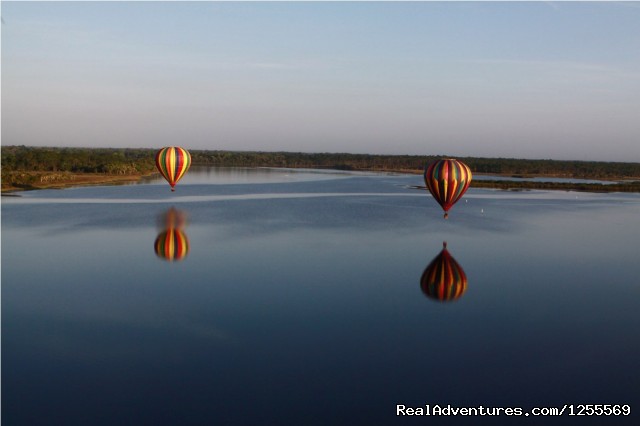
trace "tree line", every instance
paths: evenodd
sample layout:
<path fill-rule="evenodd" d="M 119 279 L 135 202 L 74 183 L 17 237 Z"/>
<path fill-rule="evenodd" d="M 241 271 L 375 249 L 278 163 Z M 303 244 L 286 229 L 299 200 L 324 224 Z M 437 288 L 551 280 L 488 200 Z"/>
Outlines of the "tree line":
<path fill-rule="evenodd" d="M 80 173 L 127 174 L 131 175 L 148 173 L 154 170 L 154 162 L 153 151 L 148 149 L 119 149 L 97 148 L 62 148 L 42 147 L 6 146 L 1 149 L 1 163 L 3 173 L 12 171 L 67 172 Z"/>
<path fill-rule="evenodd" d="M 136 148 L 73 148 L 6 146 L 1 149 L 2 173 L 17 171 L 119 174 L 149 174 L 155 170 L 154 161 L 156 149 Z M 382 155 L 338 153 L 267 152 L 247 151 L 191 150 L 193 165 L 204 165 L 230 167 L 328 168 L 346 170 L 397 171 L 420 173 L 429 162 L 442 158 L 449 158 L 445 155 Z M 474 173 L 509 175 L 515 177 L 546 176 L 600 179 L 640 179 L 640 163 L 513 159 L 506 158 L 456 157 L 468 165 Z"/>
<path fill-rule="evenodd" d="M 451 158 L 446 155 L 381 155 L 338 153 L 257 152 L 211 151 L 191 151 L 193 163 L 217 166 L 227 166 L 309 168 L 329 168 L 347 170 L 397 171 L 422 172 L 426 164 L 442 158 Z M 456 157 L 468 165 L 474 173 L 509 175 L 514 177 L 533 176 L 548 176 L 602 179 L 640 178 L 640 163 L 622 162 L 600 162 L 520 159 L 502 158 Z"/>
<path fill-rule="evenodd" d="M 470 186 L 478 188 L 488 188 L 508 190 L 553 190 L 599 192 L 640 192 L 640 180 L 621 183 L 587 183 L 565 182 L 545 182 L 523 181 L 493 180 L 473 180 Z"/>

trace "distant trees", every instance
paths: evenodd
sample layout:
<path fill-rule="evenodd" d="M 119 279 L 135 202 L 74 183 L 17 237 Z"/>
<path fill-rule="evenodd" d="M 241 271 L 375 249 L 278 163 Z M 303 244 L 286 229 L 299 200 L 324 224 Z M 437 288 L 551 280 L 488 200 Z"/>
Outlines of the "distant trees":
<path fill-rule="evenodd" d="M 427 163 L 447 156 L 374 155 L 364 154 L 332 153 L 257 152 L 205 151 L 191 151 L 194 164 L 222 166 L 313 168 L 330 168 L 348 170 L 367 170 L 421 172 Z M 597 162 L 517 159 L 499 158 L 456 157 L 469 165 L 473 173 L 498 174 L 517 176 L 548 176 L 603 179 L 640 178 L 640 163 Z"/>
<path fill-rule="evenodd" d="M 10 146 L 3 146 L 1 152 L 2 173 L 17 171 L 91 173 L 126 175 L 147 174 L 155 171 L 154 156 L 156 151 L 152 149 L 65 148 Z M 420 173 L 429 162 L 448 156 L 423 155 L 374 155 L 366 154 L 234 151 L 191 150 L 193 164 L 219 166 L 264 167 L 309 168 L 329 168 L 347 170 L 401 171 Z M 513 176 L 549 176 L 598 179 L 616 179 L 631 178 L 640 179 L 640 163 L 534 160 L 502 158 L 456 157 L 469 165 L 473 173 L 498 174 Z"/>
<path fill-rule="evenodd" d="M 498 158 L 494 159 L 488 158 L 460 158 L 471 167 L 473 172 L 491 174 L 501 174 L 531 176 L 551 176 L 581 178 L 604 179 L 635 178 L 640 176 L 640 163 L 604 162 L 571 161 L 510 159 Z"/>
<path fill-rule="evenodd" d="M 114 149 L 62 148 L 13 146 L 2 147 L 1 156 L 2 172 L 17 171 L 45 171 L 54 172 L 65 171 L 77 173 L 133 174 L 141 174 L 150 172 L 154 170 L 154 163 L 152 151 L 147 149 Z"/>
<path fill-rule="evenodd" d="M 523 181 L 493 180 L 474 180 L 471 184 L 472 187 L 481 188 L 489 188 L 509 190 L 529 190 L 533 189 L 554 190 L 600 192 L 640 192 L 640 180 L 621 183 L 602 184 L 600 183 L 583 183 L 561 182 L 545 182 Z"/>

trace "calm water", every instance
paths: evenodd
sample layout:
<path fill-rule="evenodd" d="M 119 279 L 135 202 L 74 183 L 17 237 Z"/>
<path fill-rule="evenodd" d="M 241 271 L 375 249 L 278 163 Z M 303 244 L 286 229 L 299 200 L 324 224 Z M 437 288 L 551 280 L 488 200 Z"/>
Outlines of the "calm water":
<path fill-rule="evenodd" d="M 595 194 L 536 191 L 513 192 L 471 189 L 444 220 L 439 206 L 423 191 L 408 188 L 422 183 L 421 177 L 262 169 L 195 170 L 171 193 L 167 185 L 157 180 L 137 185 L 38 191 L 2 199 L 2 422 L 7 425 L 237 425 L 362 425 L 523 422 L 525 418 L 396 418 L 396 404 L 502 407 L 553 407 L 568 404 L 628 404 L 639 413 L 640 299 L 640 194 Z M 527 418 L 529 424 L 634 424 L 639 416 L 609 418 Z M 446 287 L 429 286 L 428 277 L 444 265 L 459 276 Z M 444 240 L 450 256 L 440 256 Z"/>

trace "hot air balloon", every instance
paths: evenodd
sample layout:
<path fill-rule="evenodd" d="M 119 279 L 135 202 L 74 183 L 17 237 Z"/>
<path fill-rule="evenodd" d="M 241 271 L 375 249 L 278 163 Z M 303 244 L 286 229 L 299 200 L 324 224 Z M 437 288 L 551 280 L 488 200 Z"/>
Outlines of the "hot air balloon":
<path fill-rule="evenodd" d="M 450 254 L 447 249 L 446 241 L 444 242 L 442 251 L 433 259 L 424 271 L 420 280 L 420 286 L 424 294 L 429 298 L 443 302 L 452 301 L 461 297 L 465 292 L 467 288 L 467 278 L 462 268 Z"/>
<path fill-rule="evenodd" d="M 165 229 L 157 235 L 154 245 L 154 251 L 159 258 L 172 262 L 181 260 L 185 258 L 189 251 L 189 242 L 186 234 L 183 229 L 187 222 L 185 213 L 172 207 L 158 218 L 159 225 Z"/>
<path fill-rule="evenodd" d="M 180 147 L 165 147 L 158 151 L 155 157 L 156 166 L 162 175 L 168 182 L 171 186 L 171 191 L 175 191 L 175 184 L 182 178 L 189 168 L 191 164 L 191 157 L 188 151 Z"/>
<path fill-rule="evenodd" d="M 445 212 L 444 219 L 448 218 L 448 211 L 463 195 L 469 186 L 472 179 L 472 174 L 470 169 L 466 164 L 454 159 L 442 159 L 431 164 L 425 169 L 424 178 L 427 187 L 435 199 L 442 207 Z"/>

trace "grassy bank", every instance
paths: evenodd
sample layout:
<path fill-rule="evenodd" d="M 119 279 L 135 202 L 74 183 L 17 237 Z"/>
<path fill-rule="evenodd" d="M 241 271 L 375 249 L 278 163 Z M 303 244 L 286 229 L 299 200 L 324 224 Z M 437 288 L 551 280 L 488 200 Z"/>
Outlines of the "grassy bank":
<path fill-rule="evenodd" d="M 147 175 L 139 174 L 126 174 L 89 173 L 55 172 L 13 171 L 11 172 L 3 173 L 2 182 L 2 192 L 8 192 L 22 190 L 29 190 L 55 188 L 56 189 L 74 186 L 105 185 L 114 184 L 123 184 L 136 182 Z"/>
<path fill-rule="evenodd" d="M 473 180 L 470 187 L 483 188 L 491 188 L 507 190 L 556 190 L 573 191 L 596 192 L 640 192 L 640 181 L 633 181 L 622 183 L 600 184 L 602 183 L 581 183 L 559 182 L 514 181 L 492 180 Z"/>

